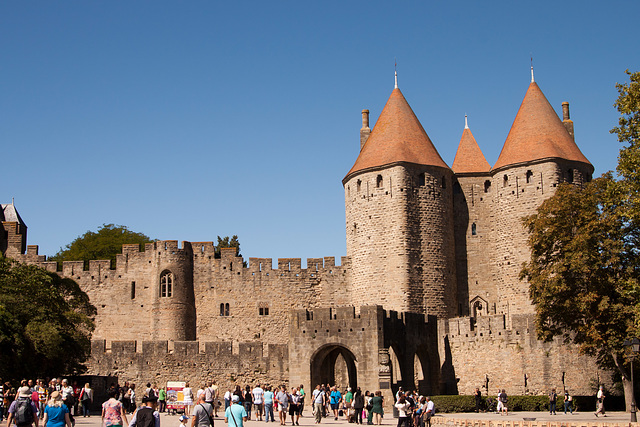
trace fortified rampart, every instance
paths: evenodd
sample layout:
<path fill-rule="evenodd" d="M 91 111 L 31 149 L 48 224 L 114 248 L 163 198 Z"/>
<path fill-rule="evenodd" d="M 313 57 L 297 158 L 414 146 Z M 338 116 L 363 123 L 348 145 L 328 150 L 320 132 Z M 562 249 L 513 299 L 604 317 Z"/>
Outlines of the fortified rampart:
<path fill-rule="evenodd" d="M 574 395 L 593 395 L 593 384 L 605 383 L 611 385 L 611 372 L 598 370 L 594 358 L 580 354 L 576 346 L 563 345 L 561 337 L 547 343 L 536 339 L 534 315 L 513 315 L 510 328 L 504 315 L 490 315 L 474 319 L 467 317 L 444 320 L 439 323 L 440 348 L 449 347 L 459 394 L 472 394 L 476 386 L 495 394 L 497 388 L 506 389 L 507 394 L 519 395 L 528 394 L 546 394 L 553 386 L 558 390 L 568 389 Z"/>
<path fill-rule="evenodd" d="M 335 383 L 381 390 L 390 399 L 400 385 L 427 393 L 470 393 L 480 385 L 493 394 L 498 387 L 511 394 L 546 393 L 552 387 L 567 387 L 575 394 L 591 394 L 590 380 L 601 382 L 609 376 L 597 370 L 594 360 L 578 354 L 574 346 L 536 340 L 528 283 L 518 276 L 530 254 L 522 218 L 531 214 L 564 183 L 581 185 L 590 180 L 594 168 L 575 145 L 573 123 L 564 104 L 562 123 L 535 82 L 531 82 L 494 168 L 490 167 L 467 126 L 452 169 L 445 163 L 396 85 L 373 130 L 369 128 L 368 111 L 363 111 L 360 154 L 344 179 L 347 255 L 338 266 L 333 257 L 307 259 L 307 269 L 298 258 L 279 258 L 275 269 L 270 258 L 249 258 L 248 263 L 230 247 L 217 254 L 213 242 L 156 241 L 143 246 L 125 244 L 112 269 L 109 261 L 90 261 L 86 271 L 82 262 L 64 262 L 59 274 L 77 281 L 97 309 L 90 374 L 115 375 L 131 380 L 162 382 L 169 379 L 188 379 L 197 383 L 212 376 L 225 384 L 254 382 Z M 6 254 L 55 272 L 58 266 L 38 254 L 37 246 L 26 246 L 26 227 L 12 205 L 1 205 L 0 249 Z"/>
<path fill-rule="evenodd" d="M 88 375 L 107 376 L 116 376 L 122 381 L 126 380 L 140 385 L 149 382 L 161 385 L 169 381 L 190 381 L 194 389 L 214 379 L 223 389 L 234 388 L 236 384 L 253 384 L 258 383 L 276 385 L 285 383 L 288 376 L 288 346 L 281 344 L 264 345 L 259 342 L 249 342 L 143 341 L 139 344 L 135 341 L 112 341 L 107 348 L 105 340 L 93 340 Z"/>

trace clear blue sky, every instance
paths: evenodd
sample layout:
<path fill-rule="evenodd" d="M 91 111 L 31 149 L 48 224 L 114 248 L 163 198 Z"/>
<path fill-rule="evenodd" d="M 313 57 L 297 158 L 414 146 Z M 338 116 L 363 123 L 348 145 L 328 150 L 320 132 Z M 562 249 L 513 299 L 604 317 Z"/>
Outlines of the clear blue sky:
<path fill-rule="evenodd" d="M 533 54 L 536 80 L 557 112 L 565 100 L 570 102 L 577 143 L 596 168 L 596 176 L 615 167 L 620 144 L 608 131 L 617 124 L 615 83 L 627 81 L 624 69 L 639 70 L 638 22 L 640 1 L 465 1 L 461 2 L 301 1 L 216 2 L 212 1 L 82 1 L 5 1 L 0 3 L 0 130 L 1 150 L 0 202 L 9 204 L 14 196 L 17 208 L 29 228 L 29 243 L 40 245 L 40 254 L 51 255 L 79 235 L 104 223 L 122 224 L 157 239 L 208 241 L 219 235 L 239 235 L 243 257 L 314 257 L 346 255 L 342 179 L 358 157 L 362 108 L 370 108 L 373 126 L 393 87 L 394 57 L 398 60 L 399 86 L 445 161 L 451 166 L 467 113 L 471 129 L 489 162 L 494 164 L 530 81 L 529 62 Z"/>

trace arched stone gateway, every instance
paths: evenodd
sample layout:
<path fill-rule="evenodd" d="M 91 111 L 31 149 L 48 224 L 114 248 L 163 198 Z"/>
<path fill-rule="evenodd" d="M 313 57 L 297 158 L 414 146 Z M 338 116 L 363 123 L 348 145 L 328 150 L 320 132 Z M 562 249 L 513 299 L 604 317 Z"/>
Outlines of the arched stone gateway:
<path fill-rule="evenodd" d="M 348 386 L 357 387 L 357 361 L 353 353 L 347 348 L 340 344 L 328 344 L 317 350 L 311 359 L 311 384 L 326 384 L 337 385 L 343 389 Z"/>
<path fill-rule="evenodd" d="M 336 384 L 342 388 L 349 386 L 373 391 L 380 390 L 387 401 L 391 403 L 393 394 L 399 385 L 431 392 L 438 389 L 438 367 L 437 335 L 435 318 L 411 313 L 387 312 L 379 306 L 362 306 L 357 313 L 354 307 L 338 307 L 330 309 L 303 310 L 295 311 L 292 315 L 290 326 L 289 363 L 289 382 L 294 385 L 303 384 L 311 389 L 320 384 Z"/>

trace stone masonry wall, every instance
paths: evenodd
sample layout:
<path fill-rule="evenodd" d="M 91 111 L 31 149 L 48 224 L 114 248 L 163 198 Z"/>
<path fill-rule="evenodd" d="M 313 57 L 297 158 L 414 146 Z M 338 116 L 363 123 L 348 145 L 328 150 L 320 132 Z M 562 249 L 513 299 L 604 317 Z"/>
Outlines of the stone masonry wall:
<path fill-rule="evenodd" d="M 475 317 L 479 315 L 495 314 L 495 307 L 497 300 L 497 292 L 494 273 L 492 269 L 491 259 L 494 243 L 492 234 L 494 218 L 492 210 L 492 193 L 491 178 L 489 174 L 482 174 L 478 176 L 457 176 L 457 182 L 458 186 L 454 187 L 454 209 L 456 256 L 456 269 L 458 284 L 458 294 L 459 306 L 458 315 Z"/>
<path fill-rule="evenodd" d="M 166 341 L 143 341 L 141 345 L 137 345 L 136 341 L 112 341 L 108 349 L 104 340 L 93 340 L 88 375 L 111 376 L 118 377 L 120 383 L 129 381 L 141 386 L 149 382 L 165 386 L 167 381 L 189 381 L 194 390 L 214 379 L 222 390 L 240 385 L 253 385 L 257 383 L 276 385 L 287 383 L 288 373 L 288 350 L 286 345 L 271 344 L 263 347 L 262 343 L 177 341 L 170 343 Z"/>
<path fill-rule="evenodd" d="M 351 283 L 353 292 L 363 304 L 381 304 L 385 309 L 421 312 L 442 316 L 449 316 L 456 311 L 455 268 L 451 190 L 452 184 L 450 169 L 412 165 L 397 165 L 378 170 L 358 174 L 345 183 L 347 254 L 351 260 L 352 270 Z"/>
<path fill-rule="evenodd" d="M 507 315 L 508 323 L 511 315 L 522 314 L 531 314 L 535 311 L 529 299 L 527 282 L 518 279 L 523 264 L 531 259 L 527 242 L 528 234 L 522 224 L 522 218 L 535 212 L 542 202 L 553 195 L 558 184 L 567 181 L 567 171 L 576 169 L 583 172 L 573 174 L 577 179 L 573 183 L 579 183 L 578 179 L 591 179 L 587 165 L 560 161 L 556 159 L 516 166 L 493 172 L 492 187 L 496 190 L 492 192 L 493 204 L 493 240 L 495 244 L 492 261 L 498 294 L 497 313 Z"/>
<path fill-rule="evenodd" d="M 349 275 L 349 259 L 342 257 L 342 265 L 336 266 L 334 257 L 307 259 L 307 269 L 301 269 L 301 259 L 287 258 L 278 260 L 278 269 L 273 269 L 271 259 L 251 258 L 248 267 L 243 267 L 244 259 L 235 256 L 235 249 L 222 249 L 222 258 L 215 258 L 213 242 L 183 243 L 183 248 L 179 248 L 177 241 L 160 241 L 144 245 L 146 250 L 140 251 L 138 245 L 123 245 L 123 253 L 117 256 L 115 269 L 111 269 L 109 261 L 90 261 L 88 271 L 83 270 L 83 262 L 64 262 L 60 275 L 74 279 L 88 295 L 97 309 L 96 328 L 92 337 L 109 341 L 128 340 L 197 340 L 206 341 L 232 340 L 247 341 L 259 340 L 269 344 L 287 344 L 289 331 L 289 312 L 293 309 L 309 309 L 329 305 L 342 306 L 351 304 L 351 295 L 347 286 Z M 31 252 L 18 258 L 25 262 L 37 264 L 51 271 L 56 271 L 56 262 L 44 262 L 44 257 L 38 256 L 36 247 Z M 160 276 L 169 271 L 173 276 L 172 296 L 160 296 Z M 224 313 L 220 312 L 220 303 L 224 308 Z"/>
<path fill-rule="evenodd" d="M 610 372 L 599 370 L 594 358 L 579 354 L 577 346 L 564 345 L 559 338 L 551 342 L 543 342 L 536 339 L 533 315 L 512 315 L 512 327 L 506 327 L 505 315 L 479 317 L 472 329 L 472 319 L 467 317 L 450 319 L 442 322 L 439 329 L 441 346 L 446 338 L 448 343 L 455 376 L 458 380 L 458 393 L 463 394 L 472 394 L 476 387 L 483 388 L 489 378 L 489 393 L 495 393 L 498 388 L 504 388 L 508 394 L 518 395 L 529 394 L 547 394 L 553 387 L 562 391 L 564 386 L 574 395 L 588 395 L 593 394 L 592 384 L 598 381 L 611 386 Z"/>

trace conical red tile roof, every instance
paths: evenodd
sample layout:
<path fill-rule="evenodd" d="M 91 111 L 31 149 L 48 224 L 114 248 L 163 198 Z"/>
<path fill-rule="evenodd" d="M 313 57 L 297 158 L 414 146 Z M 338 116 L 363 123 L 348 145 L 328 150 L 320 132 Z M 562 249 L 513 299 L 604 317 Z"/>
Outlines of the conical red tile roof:
<path fill-rule="evenodd" d="M 489 172 L 491 167 L 482 152 L 469 128 L 465 128 L 462 135 L 456 154 L 452 167 L 453 173 L 466 173 Z"/>
<path fill-rule="evenodd" d="M 508 135 L 499 157 L 493 168 L 494 170 L 505 166 L 548 158 L 557 158 L 585 163 L 591 165 L 587 159 L 582 153 L 569 134 L 554 110 L 536 83 L 532 82 L 529 87 Z"/>
<path fill-rule="evenodd" d="M 443 161 L 424 129 L 399 89 L 395 88 L 392 92 L 373 129 L 367 141 L 363 147 L 354 165 L 346 176 L 343 182 L 355 173 L 362 171 L 400 162 L 437 166 L 447 168 L 447 164 Z"/>

